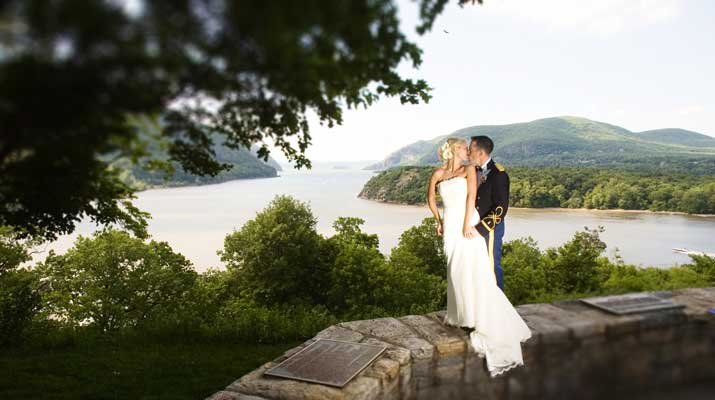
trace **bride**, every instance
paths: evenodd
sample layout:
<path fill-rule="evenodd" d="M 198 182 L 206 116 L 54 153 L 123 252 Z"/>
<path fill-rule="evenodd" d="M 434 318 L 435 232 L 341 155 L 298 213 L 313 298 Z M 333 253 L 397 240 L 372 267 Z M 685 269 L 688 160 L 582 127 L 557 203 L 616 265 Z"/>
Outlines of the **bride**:
<path fill-rule="evenodd" d="M 475 201 L 478 185 L 476 168 L 462 164 L 468 159 L 466 141 L 452 137 L 439 149 L 439 156 L 444 164 L 433 172 L 428 187 L 428 204 L 437 221 L 437 233 L 443 236 L 448 263 L 447 278 L 447 311 L 443 324 L 474 329 L 469 333 L 469 341 L 475 352 L 485 357 L 490 375 L 494 377 L 510 369 L 523 364 L 521 344 L 531 337 L 531 332 L 497 284 L 493 266 L 484 240 L 474 227 L 479 221 L 479 215 L 475 208 Z M 444 217 L 440 218 L 435 199 L 435 193 L 438 188 L 444 207 Z"/>

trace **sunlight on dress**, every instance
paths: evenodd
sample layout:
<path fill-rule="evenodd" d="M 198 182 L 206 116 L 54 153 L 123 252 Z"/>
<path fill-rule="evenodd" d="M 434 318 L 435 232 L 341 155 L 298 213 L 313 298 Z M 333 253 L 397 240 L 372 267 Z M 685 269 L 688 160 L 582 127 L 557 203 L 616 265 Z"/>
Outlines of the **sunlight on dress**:
<path fill-rule="evenodd" d="M 448 260 L 447 281 L 447 312 L 442 323 L 459 327 L 473 327 L 474 329 L 469 335 L 471 345 L 475 352 L 485 357 L 492 378 L 524 363 L 520 344 L 531 337 L 531 331 L 501 289 L 497 286 L 496 279 L 485 241 L 481 236 L 471 239 L 464 238 L 462 232 L 467 194 L 467 180 L 463 176 L 439 182 L 438 189 L 444 203 L 443 228 L 444 248 Z M 476 209 L 472 218 L 473 225 L 480 221 Z"/>

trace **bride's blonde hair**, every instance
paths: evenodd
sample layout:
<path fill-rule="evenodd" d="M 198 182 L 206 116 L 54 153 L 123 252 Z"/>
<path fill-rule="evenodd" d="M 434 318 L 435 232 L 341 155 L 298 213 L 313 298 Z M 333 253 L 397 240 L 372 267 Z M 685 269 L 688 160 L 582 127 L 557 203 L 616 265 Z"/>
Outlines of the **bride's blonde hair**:
<path fill-rule="evenodd" d="M 456 149 L 457 145 L 462 144 L 466 145 L 466 141 L 460 138 L 448 138 L 446 142 L 438 148 L 438 156 L 441 161 L 445 164 L 451 159 L 455 157 Z"/>

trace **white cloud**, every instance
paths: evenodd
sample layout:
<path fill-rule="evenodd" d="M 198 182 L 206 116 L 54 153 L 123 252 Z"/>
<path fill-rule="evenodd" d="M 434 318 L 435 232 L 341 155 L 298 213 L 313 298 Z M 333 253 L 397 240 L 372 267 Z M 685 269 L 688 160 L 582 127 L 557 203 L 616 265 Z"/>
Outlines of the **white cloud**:
<path fill-rule="evenodd" d="M 503 0 L 497 1 L 484 1 L 484 11 L 507 15 L 547 25 L 553 29 L 568 30 L 578 30 L 589 33 L 605 36 L 667 20 L 677 17 L 681 12 L 682 1 L 674 0 L 540 0 Z"/>
<path fill-rule="evenodd" d="M 697 104 L 693 104 L 695 105 L 689 105 L 681 107 L 679 107 L 676 111 L 677 114 L 684 115 L 689 115 L 702 113 L 705 109 L 705 107 L 701 105 Z"/>

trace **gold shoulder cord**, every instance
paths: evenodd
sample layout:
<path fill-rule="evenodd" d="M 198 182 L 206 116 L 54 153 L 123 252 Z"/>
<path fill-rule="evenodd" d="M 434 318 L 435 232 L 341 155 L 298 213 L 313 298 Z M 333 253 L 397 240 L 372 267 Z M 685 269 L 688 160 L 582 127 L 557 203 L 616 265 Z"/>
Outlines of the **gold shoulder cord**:
<path fill-rule="evenodd" d="M 491 270 L 494 275 L 496 282 L 496 275 L 494 270 L 495 266 L 494 255 L 494 232 L 496 225 L 500 223 L 502 219 L 503 212 L 504 210 L 502 206 L 496 207 L 494 212 L 484 218 L 481 222 L 489 231 L 489 239 L 488 252 L 492 266 Z M 485 220 L 490 220 L 494 225 L 491 229 Z"/>

